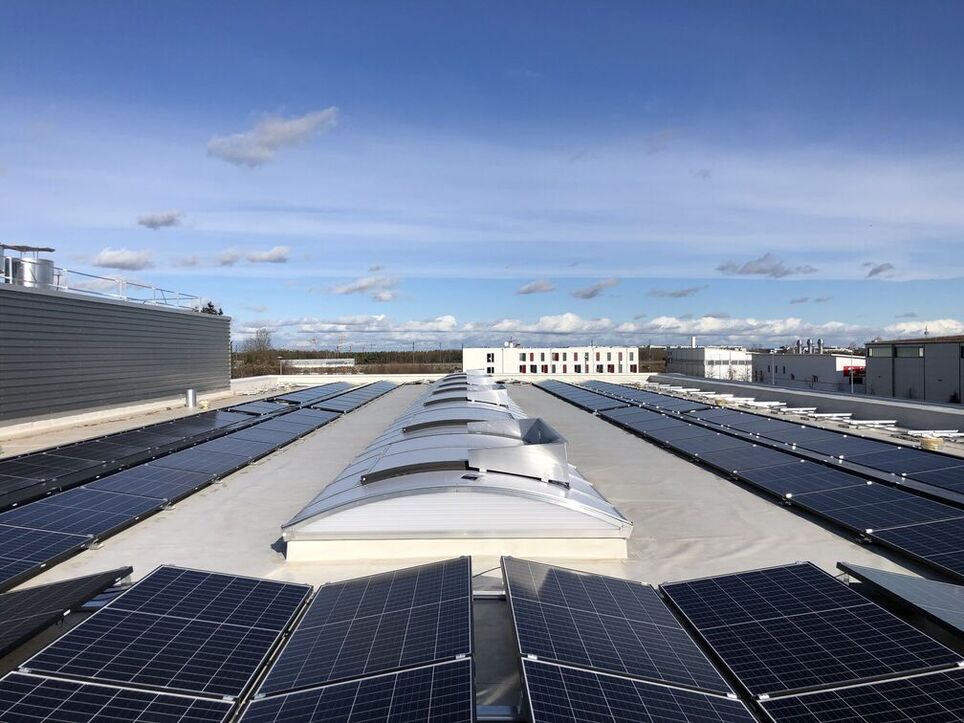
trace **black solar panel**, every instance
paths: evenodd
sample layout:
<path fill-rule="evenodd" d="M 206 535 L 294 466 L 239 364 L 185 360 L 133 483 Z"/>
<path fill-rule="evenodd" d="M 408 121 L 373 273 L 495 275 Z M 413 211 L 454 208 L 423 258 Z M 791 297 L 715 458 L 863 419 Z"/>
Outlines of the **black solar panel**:
<path fill-rule="evenodd" d="M 761 435 L 769 439 L 791 445 L 803 446 L 812 442 L 818 443 L 822 441 L 836 440 L 841 436 L 840 433 L 815 427 L 799 426 L 795 426 L 789 429 L 774 430 Z"/>
<path fill-rule="evenodd" d="M 902 526 L 953 518 L 964 518 L 963 510 L 910 494 L 904 491 L 878 484 L 869 484 L 827 491 L 798 494 L 793 497 L 793 503 L 838 523 L 860 531 L 882 530 Z"/>
<path fill-rule="evenodd" d="M 852 456 L 848 460 L 853 463 L 900 475 L 932 471 L 960 465 L 960 458 L 955 458 L 920 450 L 891 447 L 890 450 Z"/>
<path fill-rule="evenodd" d="M 964 519 L 953 519 L 875 532 L 871 535 L 872 539 L 882 541 L 938 567 L 959 578 L 964 580 Z"/>
<path fill-rule="evenodd" d="M 143 447 L 139 445 L 127 445 L 101 440 L 90 440 L 69 446 L 69 456 L 99 462 L 113 462 L 143 452 Z"/>
<path fill-rule="evenodd" d="M 734 473 L 742 473 L 743 471 L 781 465 L 792 462 L 795 458 L 785 453 L 765 447 L 755 446 L 747 441 L 744 447 L 715 451 L 700 455 L 700 459 L 707 463 L 727 472 Z"/>
<path fill-rule="evenodd" d="M 5 525 L 83 535 L 100 536 L 129 524 L 142 516 L 158 510 L 163 504 L 161 500 L 94 489 L 76 488 L 53 496 L 0 514 L 0 524 Z"/>
<path fill-rule="evenodd" d="M 231 407 L 229 411 L 259 416 L 278 413 L 290 409 L 289 405 L 270 401 L 254 401 Z"/>
<path fill-rule="evenodd" d="M 20 577 L 37 570 L 59 558 L 67 555 L 80 549 L 90 542 L 90 537 L 0 525 L 0 590 L 9 588 Z"/>
<path fill-rule="evenodd" d="M 846 723 L 852 721 L 926 721 L 930 723 L 956 723 L 964 719 L 964 671 L 941 672 L 864 685 L 773 699 L 762 703 L 763 710 L 777 723 Z"/>
<path fill-rule="evenodd" d="M 964 493 L 964 465 L 928 472 L 921 472 L 911 475 L 913 479 L 948 490 L 957 492 Z"/>
<path fill-rule="evenodd" d="M 93 681 L 201 695 L 236 697 L 245 690 L 308 595 L 309 587 L 162 567 L 135 586 L 23 664 L 22 671 Z"/>
<path fill-rule="evenodd" d="M 157 467 L 150 464 L 144 464 L 109 475 L 86 485 L 87 489 L 102 490 L 149 497 L 154 499 L 174 501 L 208 484 L 215 479 L 213 474 Z"/>
<path fill-rule="evenodd" d="M 156 692 L 142 691 L 103 685 L 95 685 L 19 673 L 9 673 L 0 682 L 0 720 L 22 723 L 53 723 L 57 722 L 112 723 L 139 721 L 158 723 L 222 723 L 228 720 L 233 704 L 229 702 Z"/>
<path fill-rule="evenodd" d="M 797 460 L 781 465 L 742 471 L 741 478 L 759 487 L 782 497 L 866 485 L 867 480 L 852 474 L 807 461 Z"/>
<path fill-rule="evenodd" d="M 463 659 L 335 684 L 254 700 L 241 719 L 241 723 L 380 723 L 472 723 L 476 720 L 472 660 Z"/>
<path fill-rule="evenodd" d="M 834 437 L 820 441 L 808 441 L 797 444 L 799 446 L 812 451 L 834 456 L 850 457 L 875 452 L 884 452 L 893 450 L 893 446 L 886 443 L 855 437 L 851 437 L 834 432 Z"/>
<path fill-rule="evenodd" d="M 268 675 L 259 692 L 263 694 L 272 694 L 429 663 L 471 653 L 471 583 L 469 558 L 458 558 L 322 587 Z"/>
<path fill-rule="evenodd" d="M 0 474 L 16 477 L 24 477 L 44 481 L 54 480 L 67 475 L 89 469 L 95 469 L 102 466 L 103 462 L 76 458 L 53 453 L 38 453 L 8 460 L 0 461 Z"/>
<path fill-rule="evenodd" d="M 745 446 L 746 442 L 721 433 L 711 433 L 710 436 L 704 436 L 671 441 L 668 446 L 674 449 L 692 455 L 702 455 L 710 452 L 741 448 Z"/>
<path fill-rule="evenodd" d="M 910 626 L 810 564 L 796 565 L 666 585 L 662 588 L 747 689 L 755 695 L 780 693 L 816 687 L 829 687 L 883 676 L 907 674 L 955 666 L 961 656 Z"/>
<path fill-rule="evenodd" d="M 349 412 L 369 402 L 393 389 L 395 385 L 390 382 L 377 382 L 372 384 L 362 387 L 323 401 L 314 406 L 319 409 L 342 412 Z"/>
<path fill-rule="evenodd" d="M 2 657 L 46 627 L 59 620 L 65 612 L 83 603 L 130 574 L 131 567 L 110 571 L 7 593 L 0 595 L 0 657 Z"/>
<path fill-rule="evenodd" d="M 287 625 L 293 611 L 300 607 L 308 592 L 307 586 L 165 566 L 158 569 L 147 576 L 111 604 L 112 609 L 172 616 L 280 631 Z"/>
<path fill-rule="evenodd" d="M 248 462 L 248 458 L 238 455 L 216 452 L 205 449 L 203 444 L 152 461 L 151 466 L 206 473 L 221 476 L 230 473 L 243 466 Z"/>
<path fill-rule="evenodd" d="M 249 460 L 256 459 L 275 450 L 278 445 L 270 443 L 254 441 L 235 437 L 235 432 L 224 437 L 209 441 L 199 446 L 205 450 L 242 456 Z"/>
<path fill-rule="evenodd" d="M 280 446 L 288 443 L 298 438 L 299 433 L 279 431 L 275 431 L 263 428 L 263 425 L 259 424 L 249 428 L 235 432 L 230 435 L 233 439 L 246 440 L 267 443 Z"/>
<path fill-rule="evenodd" d="M 511 608 L 521 654 L 597 670 L 613 672 L 713 691 L 728 692 L 730 688 L 665 606 L 652 587 L 633 582 L 577 572 L 512 558 L 504 558 L 503 563 Z"/>
<path fill-rule="evenodd" d="M 655 430 L 649 432 L 648 435 L 652 438 L 665 443 L 670 443 L 678 440 L 697 439 L 709 439 L 718 435 L 712 430 L 693 424 L 685 423 L 681 426 Z"/>
<path fill-rule="evenodd" d="M 523 660 L 524 686 L 532 723 L 582 723 L 589 720 L 595 723 L 662 722 L 671 721 L 701 723 L 749 723 L 755 720 L 741 701 L 724 696 L 714 695 L 532 660 Z"/>

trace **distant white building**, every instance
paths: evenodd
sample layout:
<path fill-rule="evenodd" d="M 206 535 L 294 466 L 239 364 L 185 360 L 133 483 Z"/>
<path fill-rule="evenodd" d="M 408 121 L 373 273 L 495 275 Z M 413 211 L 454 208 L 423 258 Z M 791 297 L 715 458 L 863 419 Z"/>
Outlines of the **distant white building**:
<path fill-rule="evenodd" d="M 292 369 L 338 368 L 355 366 L 355 358 L 310 358 L 308 359 L 288 359 L 284 360 L 284 367 Z"/>
<path fill-rule="evenodd" d="M 628 375 L 639 373 L 638 347 L 591 346 L 581 347 L 529 347 L 506 345 L 501 347 L 463 348 L 463 370 L 480 369 L 491 375 L 520 377 L 553 375 L 558 376 Z"/>
<path fill-rule="evenodd" d="M 781 352 L 772 354 L 761 353 L 753 354 L 753 381 L 787 387 L 797 387 L 825 391 L 851 392 L 851 379 L 855 392 L 864 393 L 865 358 L 859 355 L 828 353 L 803 353 Z"/>
<path fill-rule="evenodd" d="M 736 381 L 751 381 L 752 354 L 741 348 L 697 347 L 666 348 L 667 372 L 684 374 L 689 376 Z"/>

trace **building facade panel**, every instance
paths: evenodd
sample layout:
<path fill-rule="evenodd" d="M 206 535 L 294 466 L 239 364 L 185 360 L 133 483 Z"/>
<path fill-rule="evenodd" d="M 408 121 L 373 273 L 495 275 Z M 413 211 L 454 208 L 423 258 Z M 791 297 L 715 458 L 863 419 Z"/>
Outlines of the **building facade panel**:
<path fill-rule="evenodd" d="M 230 318 L 195 312 L 9 285 L 0 286 L 0 423 L 23 422 L 66 414 L 178 396 L 190 387 L 202 393 L 230 387 Z"/>
<path fill-rule="evenodd" d="M 935 337 L 931 338 L 878 341 L 868 343 L 868 393 L 899 398 L 916 399 L 942 403 L 961 403 L 964 386 L 964 337 Z"/>

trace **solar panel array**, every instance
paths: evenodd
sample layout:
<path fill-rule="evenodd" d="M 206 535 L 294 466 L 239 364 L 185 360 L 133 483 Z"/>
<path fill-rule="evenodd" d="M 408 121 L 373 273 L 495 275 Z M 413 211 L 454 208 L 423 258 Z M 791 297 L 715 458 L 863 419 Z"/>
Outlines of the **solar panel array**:
<path fill-rule="evenodd" d="M 304 405 L 310 405 L 344 392 L 352 388 L 352 384 L 345 382 L 335 382 L 302 389 L 269 398 L 273 401 L 284 402 L 289 404 Z"/>
<path fill-rule="evenodd" d="M 651 586 L 630 581 L 579 572 L 505 556 L 502 563 L 531 714 L 532 722 L 572 720 L 714 720 L 753 721 L 752 717 L 721 676 Z M 598 717 L 588 716 L 588 711 L 597 711 Z"/>
<path fill-rule="evenodd" d="M 475 708 L 472 671 L 471 561 L 464 557 L 322 586 L 268 673 L 242 720 L 248 723 L 255 721 L 336 721 L 407 720 L 473 721 Z"/>
<path fill-rule="evenodd" d="M 870 484 L 864 476 L 816 461 L 801 459 L 792 449 L 767 440 L 733 436 L 731 428 L 740 433 L 761 422 L 785 426 L 772 434 L 786 436 L 788 428 L 816 440 L 815 445 L 828 441 L 824 431 L 725 409 L 680 410 L 668 408 L 683 400 L 605 382 L 586 382 L 586 388 L 554 381 L 537 384 L 553 394 L 585 408 L 578 400 L 585 394 L 620 394 L 627 406 L 601 411 L 600 416 L 627 430 L 778 497 L 783 504 L 798 506 L 821 518 L 887 546 L 951 576 L 964 579 L 964 509 L 923 497 L 910 490 L 879 483 Z M 731 419 L 732 415 L 741 415 L 740 428 L 720 424 L 720 420 Z M 849 442 L 863 445 L 871 440 L 850 438 Z"/>
<path fill-rule="evenodd" d="M 662 585 L 663 592 L 748 692 L 762 701 L 770 716 L 780 720 L 793 720 L 792 716 L 778 711 L 804 707 L 814 691 L 833 691 L 844 700 L 867 701 L 862 686 L 888 679 L 899 679 L 922 673 L 957 670 L 962 656 L 907 624 L 808 562 L 792 565 Z M 787 696 L 797 699 L 794 703 L 786 702 Z"/>
<path fill-rule="evenodd" d="M 309 586 L 167 567 L 161 567 L 24 663 L 17 672 L 0 679 L 0 720 L 225 720 L 234 702 L 246 691 L 309 596 Z M 88 717 L 80 706 L 106 705 L 117 717 L 110 718 L 93 706 Z M 48 718 L 54 711 L 71 711 L 75 718 Z"/>
<path fill-rule="evenodd" d="M 61 619 L 66 612 L 73 609 L 117 583 L 132 572 L 128 567 L 7 593 L 0 595 L 0 658 L 34 636 L 42 630 Z"/>
<path fill-rule="evenodd" d="M 350 391 L 333 398 L 310 405 L 316 409 L 347 413 L 353 411 L 394 389 L 396 385 L 392 382 L 384 381 L 378 381 Z"/>
<path fill-rule="evenodd" d="M 286 406 L 287 412 L 256 417 L 249 415 L 232 415 L 249 421 L 237 431 L 223 431 L 219 436 L 111 474 L 106 472 L 98 479 L 0 513 L 0 591 L 8 589 L 52 563 L 126 527 L 338 418 L 343 412 Z M 195 416 L 183 420 L 195 429 L 199 426 Z M 342 394 L 340 384 L 322 386 L 338 388 L 333 395 Z M 379 396 L 395 386 L 374 390 Z M 347 406 L 358 407 L 356 398 Z"/>

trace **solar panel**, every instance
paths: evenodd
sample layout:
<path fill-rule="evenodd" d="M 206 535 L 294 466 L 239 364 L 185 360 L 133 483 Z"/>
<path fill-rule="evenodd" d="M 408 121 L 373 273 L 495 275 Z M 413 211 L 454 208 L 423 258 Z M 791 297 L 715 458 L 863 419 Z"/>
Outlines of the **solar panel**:
<path fill-rule="evenodd" d="M 0 680 L 0 719 L 22 723 L 52 723 L 56 722 L 115 723 L 122 721 L 151 721 L 157 723 L 222 723 L 228 719 L 233 706 L 231 702 L 197 698 L 180 695 L 82 683 L 20 673 L 9 673 Z"/>
<path fill-rule="evenodd" d="M 744 447 L 715 451 L 700 455 L 700 459 L 709 464 L 730 473 L 741 473 L 746 470 L 783 465 L 796 459 L 785 453 L 765 447 L 756 446 L 746 441 Z"/>
<path fill-rule="evenodd" d="M 158 510 L 163 504 L 161 500 L 94 489 L 76 488 L 0 514 L 0 524 L 42 530 L 54 531 L 78 535 L 100 536 L 125 526 L 142 516 Z"/>
<path fill-rule="evenodd" d="M 850 462 L 901 475 L 932 471 L 960 465 L 960 458 L 955 458 L 920 450 L 892 447 L 888 450 L 853 456 L 849 457 Z"/>
<path fill-rule="evenodd" d="M 53 623 L 61 619 L 64 613 L 83 603 L 130 574 L 131 568 L 124 568 L 7 593 L 0 595 L 0 658 Z"/>
<path fill-rule="evenodd" d="M 56 560 L 80 549 L 90 542 L 90 537 L 0 525 L 0 590 L 9 588 L 17 579 L 37 570 Z"/>
<path fill-rule="evenodd" d="M 896 489 L 878 484 L 868 484 L 833 490 L 793 495 L 793 503 L 838 523 L 860 531 L 880 530 L 932 521 L 955 518 L 964 518 L 964 511 Z"/>
<path fill-rule="evenodd" d="M 232 454 L 244 457 L 250 460 L 259 458 L 277 449 L 277 444 L 235 438 L 235 432 L 224 437 L 206 442 L 201 446 L 204 450 Z"/>
<path fill-rule="evenodd" d="M 308 592 L 308 587 L 255 578 L 242 577 L 175 567 L 167 566 L 156 569 L 111 604 L 113 609 L 179 617 L 280 631 L 286 627 L 293 611 L 300 607 Z"/>
<path fill-rule="evenodd" d="M 964 586 L 924 579 L 908 575 L 886 571 L 848 563 L 839 562 L 837 567 L 860 581 L 862 588 L 866 586 L 877 592 L 910 606 L 945 627 L 959 634 L 964 633 Z"/>
<path fill-rule="evenodd" d="M 718 435 L 715 431 L 693 424 L 684 423 L 683 426 L 656 430 L 650 432 L 649 436 L 662 442 L 667 443 L 674 442 L 678 440 L 695 439 L 708 439 Z"/>
<path fill-rule="evenodd" d="M 843 723 L 851 721 L 925 721 L 931 723 L 954 723 L 964 719 L 964 671 L 941 672 L 863 685 L 772 699 L 761 704 L 768 716 L 777 723 Z"/>
<path fill-rule="evenodd" d="M 755 720 L 742 702 L 733 698 L 678 688 L 533 660 L 522 660 L 526 698 L 532 723 L 555 723 L 592 721 L 596 723 L 654 722 L 671 721 L 689 722 L 748 723 Z"/>
<path fill-rule="evenodd" d="M 639 583 L 583 573 L 513 558 L 503 558 L 503 565 L 520 654 L 577 666 L 726 693 L 730 688 L 665 606 L 653 588 Z"/>
<path fill-rule="evenodd" d="M 173 568 L 160 568 L 26 662 L 20 670 L 88 681 L 200 695 L 236 697 L 243 693 L 308 595 L 309 587 L 209 573 L 199 573 Z"/>
<path fill-rule="evenodd" d="M 324 586 L 320 589 L 260 689 L 260 694 L 272 694 L 429 663 L 471 653 L 471 575 L 469 558 L 459 558 Z"/>
<path fill-rule="evenodd" d="M 37 453 L 0 462 L 0 473 L 8 476 L 25 477 L 42 481 L 56 480 L 61 477 L 88 469 L 92 469 L 102 466 L 103 462 L 74 458 L 58 454 L 46 453 Z"/>
<path fill-rule="evenodd" d="M 702 455 L 711 452 L 744 447 L 746 442 L 721 433 L 713 433 L 709 436 L 690 438 L 682 440 L 674 440 L 668 444 L 674 449 L 693 455 Z"/>
<path fill-rule="evenodd" d="M 380 721 L 396 723 L 473 723 L 475 719 L 475 697 L 473 683 L 473 667 L 471 658 L 416 668 L 254 700 L 241 719 L 241 723 L 290 723 L 310 721 L 314 723 L 374 723 Z"/>
<path fill-rule="evenodd" d="M 102 490 L 146 497 L 162 500 L 174 501 L 208 484 L 215 479 L 213 474 L 156 467 L 150 464 L 143 464 L 107 476 L 86 485 L 86 489 Z"/>
<path fill-rule="evenodd" d="M 701 634 L 712 649 L 751 693 L 772 695 L 811 688 L 837 686 L 878 677 L 908 674 L 956 666 L 961 656 L 897 618 L 813 566 L 807 563 L 662 586 L 664 591 Z"/>
<path fill-rule="evenodd" d="M 259 416 L 278 413 L 290 409 L 289 405 L 268 401 L 253 401 L 231 407 L 229 411 Z"/>
<path fill-rule="evenodd" d="M 838 439 L 841 435 L 839 433 L 814 427 L 800 426 L 795 426 L 791 429 L 775 430 L 762 434 L 765 438 L 791 445 L 803 446 L 808 443 L 825 441 Z"/>
<path fill-rule="evenodd" d="M 834 433 L 834 437 L 830 439 L 802 442 L 797 445 L 806 449 L 820 453 L 847 458 L 874 452 L 883 452 L 892 450 L 893 446 L 886 443 Z"/>
<path fill-rule="evenodd" d="M 246 440 L 267 443 L 279 446 L 286 444 L 298 438 L 299 434 L 290 432 L 279 431 L 275 431 L 263 428 L 263 425 L 260 424 L 232 433 L 231 437 L 235 439 Z"/>
<path fill-rule="evenodd" d="M 912 475 L 913 479 L 945 489 L 964 493 L 964 465 L 928 472 L 919 472 Z"/>
<path fill-rule="evenodd" d="M 248 458 L 238 455 L 210 451 L 199 446 L 180 451 L 152 461 L 152 466 L 213 474 L 219 476 L 225 475 L 238 469 L 248 462 Z"/>
<path fill-rule="evenodd" d="M 939 567 L 956 577 L 964 580 L 964 520 L 960 519 L 947 520 L 873 532 L 870 539 L 884 542 L 891 546 L 908 553 L 928 563 Z"/>
<path fill-rule="evenodd" d="M 97 462 L 110 462 L 120 460 L 143 451 L 141 445 L 125 445 L 102 440 L 91 440 L 69 446 L 69 455 L 76 458 L 89 460 Z"/>
<path fill-rule="evenodd" d="M 852 474 L 807 461 L 798 460 L 781 465 L 742 471 L 740 475 L 745 481 L 782 497 L 866 485 L 867 480 Z"/>

